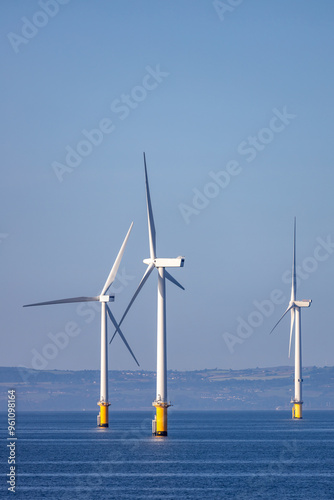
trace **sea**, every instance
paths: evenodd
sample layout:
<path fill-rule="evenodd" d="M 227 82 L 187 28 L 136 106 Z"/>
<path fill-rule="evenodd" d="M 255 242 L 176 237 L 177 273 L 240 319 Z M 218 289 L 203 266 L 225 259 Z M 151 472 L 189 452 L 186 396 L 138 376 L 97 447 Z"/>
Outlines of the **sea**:
<path fill-rule="evenodd" d="M 1 498 L 61 500 L 148 499 L 201 499 L 210 500 L 219 499 L 312 500 L 334 500 L 334 411 L 305 411 L 303 420 L 292 420 L 290 411 L 177 411 L 169 408 L 168 437 L 155 437 L 150 434 L 153 411 L 124 412 L 110 411 L 110 428 L 96 428 L 96 412 L 19 412 L 16 419 L 15 442 L 15 493 L 8 491 L 9 456 L 8 435 L 6 413 L 1 413 Z"/>

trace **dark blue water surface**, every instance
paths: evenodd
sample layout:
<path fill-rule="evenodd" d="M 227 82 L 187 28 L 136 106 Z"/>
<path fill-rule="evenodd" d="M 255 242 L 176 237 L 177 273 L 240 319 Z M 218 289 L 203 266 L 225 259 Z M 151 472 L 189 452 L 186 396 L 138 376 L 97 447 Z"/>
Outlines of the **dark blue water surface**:
<path fill-rule="evenodd" d="M 153 412 L 110 412 L 110 429 L 96 429 L 96 412 L 20 412 L 17 419 L 16 445 L 17 471 L 15 495 L 7 491 L 6 477 L 9 467 L 7 463 L 7 431 L 6 414 L 1 414 L 2 451 L 1 469 L 2 475 L 0 497 L 26 498 L 34 500 L 45 499 L 205 499 L 258 499 L 283 500 L 334 499 L 334 411 L 306 411 L 302 421 L 291 421 L 290 412 L 180 412 L 169 410 L 169 436 L 165 438 L 151 437 L 151 423 Z"/>

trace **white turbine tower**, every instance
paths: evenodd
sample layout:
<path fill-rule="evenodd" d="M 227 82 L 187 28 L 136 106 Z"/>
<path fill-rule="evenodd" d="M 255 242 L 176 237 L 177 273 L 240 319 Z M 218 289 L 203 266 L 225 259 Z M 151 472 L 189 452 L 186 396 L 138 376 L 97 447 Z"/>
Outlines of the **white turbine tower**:
<path fill-rule="evenodd" d="M 301 308 L 310 307 L 311 300 L 296 301 L 296 294 L 297 289 L 296 280 L 296 218 L 294 218 L 294 230 L 293 253 L 292 276 L 292 284 L 290 301 L 288 307 L 282 316 L 272 329 L 270 333 L 273 331 L 287 313 L 291 310 L 291 321 L 289 345 L 289 358 L 290 358 L 293 329 L 295 330 L 295 374 L 294 378 L 295 394 L 294 398 L 290 401 L 293 403 L 292 412 L 292 418 L 298 419 L 302 419 L 302 381 L 303 383 L 302 374 L 302 360 L 301 337 L 301 321 L 300 310 Z"/>
<path fill-rule="evenodd" d="M 130 227 L 107 279 L 99 296 L 91 297 L 78 297 L 44 302 L 26 305 L 22 307 L 38 306 L 43 305 L 58 304 L 82 302 L 99 301 L 101 304 L 101 354 L 100 377 L 100 401 L 97 403 L 100 407 L 100 412 L 98 416 L 98 425 L 101 427 L 108 427 L 108 408 L 110 404 L 108 401 L 108 355 L 107 348 L 108 344 L 107 339 L 107 313 L 117 332 L 120 336 L 139 367 L 139 364 L 114 317 L 107 303 L 114 300 L 115 295 L 105 295 L 115 279 L 128 239 L 133 225 L 131 222 Z"/>
<path fill-rule="evenodd" d="M 167 279 L 179 287 L 184 290 L 184 287 L 174 279 L 166 269 L 167 268 L 183 267 L 184 263 L 184 257 L 170 258 L 156 258 L 156 234 L 152 208 L 147 172 L 145 153 L 144 154 L 144 163 L 146 192 L 148 223 L 149 242 L 150 252 L 150 258 L 143 261 L 148 266 L 132 298 L 119 323 L 120 326 L 137 296 L 155 267 L 158 272 L 158 293 L 157 316 L 157 364 L 156 387 L 156 398 L 152 405 L 156 407 L 156 417 L 152 424 L 152 433 L 158 436 L 167 436 L 167 408 L 172 405 L 167 398 L 167 363 L 166 340 L 166 295 L 165 280 Z M 112 341 L 116 333 L 115 332 L 110 342 Z"/>

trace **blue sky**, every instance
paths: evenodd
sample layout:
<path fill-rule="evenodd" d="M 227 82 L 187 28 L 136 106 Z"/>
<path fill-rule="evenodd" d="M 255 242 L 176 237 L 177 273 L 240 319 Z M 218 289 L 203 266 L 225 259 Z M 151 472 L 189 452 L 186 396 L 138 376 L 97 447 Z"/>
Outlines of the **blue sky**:
<path fill-rule="evenodd" d="M 285 319 L 271 336 L 269 332 L 288 304 L 290 289 L 288 273 L 291 269 L 293 217 L 297 216 L 297 261 L 300 277 L 297 298 L 314 300 L 310 309 L 302 311 L 303 356 L 304 365 L 333 365 L 334 341 L 331 312 L 334 263 L 332 122 L 333 118 L 333 5 L 332 1 L 221 2 L 219 14 L 212 1 L 186 0 L 171 3 L 160 0 L 71 1 L 4 1 L 2 6 L 0 51 L 3 64 L 1 130 L 2 142 L 0 243 L 1 265 L 1 365 L 36 367 L 37 351 L 41 368 L 94 369 L 99 367 L 99 313 L 93 309 L 79 312 L 76 304 L 23 310 L 23 304 L 66 297 L 99 294 L 132 219 L 134 226 L 115 286 L 116 300 L 110 307 L 119 319 L 147 266 L 141 261 L 149 256 L 142 151 L 146 151 L 159 257 L 186 256 L 185 267 L 172 272 L 187 290 L 183 291 L 167 283 L 168 367 L 173 369 L 240 368 L 293 364 L 288 358 L 289 318 Z M 155 370 L 156 354 L 156 276 L 153 272 L 122 328 L 143 369 Z M 110 348 L 110 369 L 136 369 L 136 365 L 118 339 Z M 55 347 L 54 337 L 74 323 L 76 335 L 63 335 L 65 346 Z"/>

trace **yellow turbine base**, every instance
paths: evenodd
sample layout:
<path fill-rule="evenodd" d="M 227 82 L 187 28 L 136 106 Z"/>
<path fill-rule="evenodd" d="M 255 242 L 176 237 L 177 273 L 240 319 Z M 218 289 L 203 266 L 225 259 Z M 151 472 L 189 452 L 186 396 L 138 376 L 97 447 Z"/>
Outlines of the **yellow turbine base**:
<path fill-rule="evenodd" d="M 156 435 L 159 436 L 167 436 L 167 407 L 156 406 Z"/>
<path fill-rule="evenodd" d="M 292 408 L 292 418 L 295 419 L 302 419 L 302 403 L 294 403 L 293 407 Z"/>
<path fill-rule="evenodd" d="M 99 422 L 99 426 L 102 427 L 107 427 L 109 426 L 108 419 L 108 409 L 110 405 L 109 403 L 103 403 L 99 402 L 98 404 L 100 407 L 100 412 L 99 417 L 100 415 Z"/>

